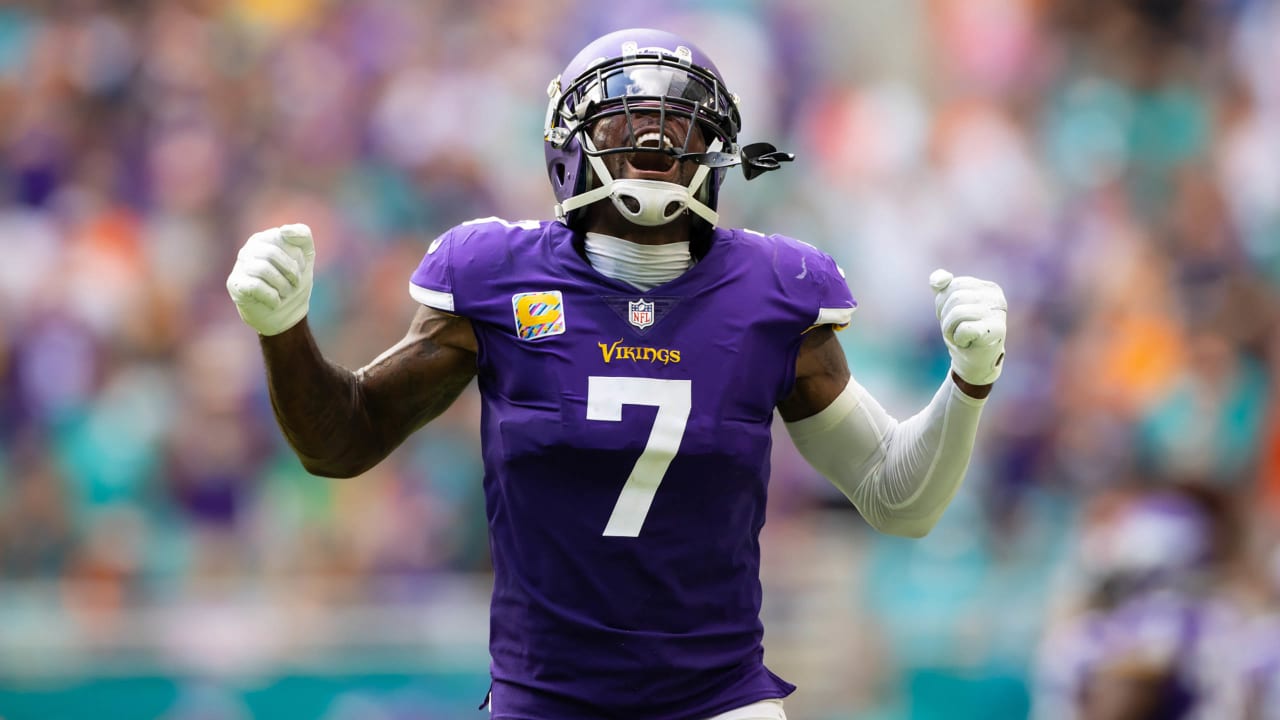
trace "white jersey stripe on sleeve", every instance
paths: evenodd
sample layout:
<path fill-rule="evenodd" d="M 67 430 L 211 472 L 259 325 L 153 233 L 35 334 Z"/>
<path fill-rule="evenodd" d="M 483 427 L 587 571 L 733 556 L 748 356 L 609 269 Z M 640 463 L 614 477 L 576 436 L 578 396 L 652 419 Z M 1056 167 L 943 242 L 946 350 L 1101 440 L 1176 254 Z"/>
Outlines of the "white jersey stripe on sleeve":
<path fill-rule="evenodd" d="M 850 323 L 856 307 L 845 307 L 843 308 L 820 308 L 816 319 L 813 325 L 825 325 L 829 324 L 842 326 Z"/>
<path fill-rule="evenodd" d="M 433 290 L 421 287 L 411 282 L 409 289 L 412 298 L 423 305 L 448 312 L 454 312 L 454 299 L 451 293 Z"/>

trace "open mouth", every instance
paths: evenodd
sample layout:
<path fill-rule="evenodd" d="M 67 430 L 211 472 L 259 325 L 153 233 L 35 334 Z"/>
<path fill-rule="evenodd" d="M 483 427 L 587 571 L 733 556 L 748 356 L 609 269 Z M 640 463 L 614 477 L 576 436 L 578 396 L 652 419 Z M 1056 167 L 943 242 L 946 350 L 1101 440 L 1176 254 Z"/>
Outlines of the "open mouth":
<path fill-rule="evenodd" d="M 628 164 L 635 170 L 643 172 L 666 173 L 672 170 L 676 164 L 676 158 L 669 152 L 675 149 L 669 137 L 657 131 L 647 131 L 636 137 L 635 146 L 645 150 L 629 153 L 627 157 Z"/>

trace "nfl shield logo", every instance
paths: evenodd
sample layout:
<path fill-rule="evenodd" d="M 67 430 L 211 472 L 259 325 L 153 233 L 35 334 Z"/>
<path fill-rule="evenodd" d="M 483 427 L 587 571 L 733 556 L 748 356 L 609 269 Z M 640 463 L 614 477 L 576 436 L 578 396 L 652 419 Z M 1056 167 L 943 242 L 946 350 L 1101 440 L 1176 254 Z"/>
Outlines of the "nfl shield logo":
<path fill-rule="evenodd" d="M 643 299 L 628 302 L 628 318 L 630 323 L 637 328 L 643 329 L 653 324 L 654 320 L 654 303 L 651 301 L 647 302 Z"/>

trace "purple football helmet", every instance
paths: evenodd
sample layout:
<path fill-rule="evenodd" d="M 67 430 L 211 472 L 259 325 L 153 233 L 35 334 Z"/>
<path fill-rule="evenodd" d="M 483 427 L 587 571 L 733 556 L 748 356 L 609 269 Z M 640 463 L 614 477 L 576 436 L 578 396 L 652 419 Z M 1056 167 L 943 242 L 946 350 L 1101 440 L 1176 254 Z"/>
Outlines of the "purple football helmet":
<path fill-rule="evenodd" d="M 717 68 L 699 48 L 672 33 L 650 29 L 626 29 L 596 39 L 576 55 L 548 88 L 549 101 L 544 132 L 544 149 L 548 174 L 557 202 L 557 217 L 571 224 L 579 208 L 612 195 L 617 207 L 639 224 L 653 225 L 668 222 L 687 208 L 714 226 L 718 193 L 728 167 L 745 162 L 748 179 L 763 170 L 772 169 L 789 156 L 761 143 L 749 158 L 737 145 L 740 120 L 737 98 L 727 88 Z M 690 118 L 689 130 L 680 148 L 669 140 L 641 144 L 632 134 L 634 144 L 625 147 L 597 149 L 592 146 L 588 130 L 601 118 L 623 114 L 630 124 L 633 112 L 653 112 Z M 689 188 L 670 183 L 650 183 L 651 188 L 623 189 L 622 184 L 643 185 L 648 181 L 613 181 L 598 157 L 619 152 L 661 152 L 702 166 Z M 658 205 L 653 214 L 631 213 L 626 208 L 636 204 L 629 196 L 625 207 L 619 196 L 634 193 L 643 201 L 651 196 Z M 708 152 L 695 154 L 688 153 L 690 138 L 695 131 L 703 132 Z M 602 187 L 589 188 L 593 171 Z"/>

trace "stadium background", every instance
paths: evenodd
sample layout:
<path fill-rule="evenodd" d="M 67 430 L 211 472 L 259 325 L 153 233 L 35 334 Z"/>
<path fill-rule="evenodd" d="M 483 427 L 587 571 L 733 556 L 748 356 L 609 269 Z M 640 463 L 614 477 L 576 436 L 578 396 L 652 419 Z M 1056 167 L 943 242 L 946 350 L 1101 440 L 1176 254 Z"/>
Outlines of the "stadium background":
<path fill-rule="evenodd" d="M 787 704 L 793 718 L 1014 718 L 1026 716 L 1039 640 L 1082 583 L 1082 538 L 1120 487 L 1189 482 L 1224 494 L 1240 541 L 1222 582 L 1264 614 L 1280 588 L 1280 565 L 1271 563 L 1280 504 L 1280 336 L 1276 332 L 1280 251 L 1280 6 L 1267 0 L 821 0 L 686 2 L 315 0 L 0 1 L 0 714 L 3 718 L 470 718 L 486 687 L 487 573 L 474 388 L 448 413 L 365 476 L 341 482 L 308 477 L 283 444 L 271 418 L 254 334 L 240 323 L 222 285 L 238 247 L 252 230 L 303 220 L 315 228 L 319 262 L 311 323 L 330 358 L 357 367 L 399 337 L 413 311 L 406 279 L 435 233 L 474 216 L 547 217 L 551 207 L 540 143 L 547 82 L 585 41 L 614 28 L 644 24 L 678 31 L 703 46 L 743 100 L 744 138 L 770 140 L 799 154 L 795 164 L 748 184 L 734 172 L 721 202 L 725 223 L 805 238 L 838 258 L 862 307 L 843 336 L 856 377 L 899 415 L 923 404 L 947 366 L 925 277 L 937 265 L 1001 281 L 1010 301 L 1010 364 L 989 405 L 967 484 L 933 535 L 918 542 L 873 535 L 779 435 L 765 541 L 766 661 L 802 688 Z"/>

